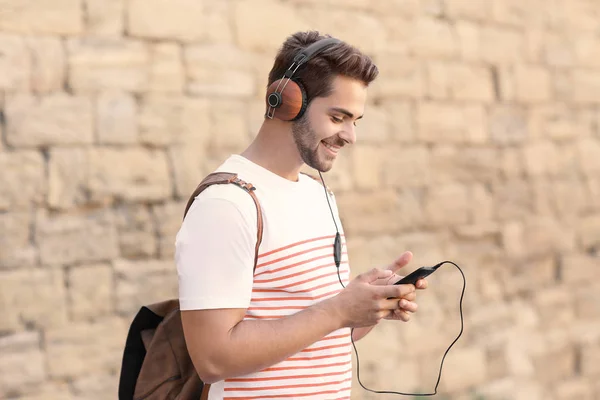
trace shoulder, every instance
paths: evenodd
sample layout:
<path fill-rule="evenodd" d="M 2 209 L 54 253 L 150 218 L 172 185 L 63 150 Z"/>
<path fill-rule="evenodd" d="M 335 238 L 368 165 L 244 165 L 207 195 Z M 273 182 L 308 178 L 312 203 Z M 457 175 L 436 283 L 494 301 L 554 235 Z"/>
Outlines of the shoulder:
<path fill-rule="evenodd" d="M 301 174 L 307 176 L 305 177 L 311 178 L 314 182 L 311 184 L 318 186 L 320 190 L 323 190 L 323 186 L 330 196 L 334 195 L 333 191 L 326 185 L 324 185 L 322 180 L 317 176 L 308 173 L 302 172 L 301 173 Z"/>

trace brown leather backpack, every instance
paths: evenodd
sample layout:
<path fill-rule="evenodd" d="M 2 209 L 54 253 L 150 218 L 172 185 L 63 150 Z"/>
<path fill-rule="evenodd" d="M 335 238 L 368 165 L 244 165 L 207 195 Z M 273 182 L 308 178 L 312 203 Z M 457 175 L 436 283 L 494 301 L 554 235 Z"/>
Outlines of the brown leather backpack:
<path fill-rule="evenodd" d="M 119 383 L 119 400 L 126 400 L 194 400 L 207 398 L 209 385 L 204 385 L 198 376 L 187 350 L 182 325 L 178 298 L 141 307 L 130 326 L 124 350 Z M 259 247 L 262 240 L 263 227 L 261 207 L 254 192 L 254 186 L 239 179 L 235 173 L 211 173 L 200 183 L 189 199 L 184 212 L 184 218 L 197 195 L 210 186 L 216 184 L 235 184 L 250 194 L 256 206 L 258 217 L 258 230 L 254 264 L 256 268 Z"/>

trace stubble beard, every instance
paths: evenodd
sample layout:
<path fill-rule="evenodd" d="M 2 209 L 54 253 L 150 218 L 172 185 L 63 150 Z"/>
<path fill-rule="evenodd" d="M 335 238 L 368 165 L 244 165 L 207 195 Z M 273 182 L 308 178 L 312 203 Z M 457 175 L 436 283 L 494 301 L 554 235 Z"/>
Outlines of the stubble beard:
<path fill-rule="evenodd" d="M 292 131 L 294 140 L 299 153 L 304 163 L 318 171 L 325 172 L 329 171 L 333 165 L 333 159 L 329 160 L 324 160 L 319 157 L 319 147 L 320 143 L 317 139 L 317 135 L 307 118 L 306 112 L 303 116 L 292 124 Z"/>

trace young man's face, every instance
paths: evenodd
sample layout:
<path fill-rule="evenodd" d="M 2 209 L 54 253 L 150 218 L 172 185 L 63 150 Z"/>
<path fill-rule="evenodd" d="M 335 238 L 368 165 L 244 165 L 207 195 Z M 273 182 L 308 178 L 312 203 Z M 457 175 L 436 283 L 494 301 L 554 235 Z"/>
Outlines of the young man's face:
<path fill-rule="evenodd" d="M 360 81 L 338 75 L 333 81 L 333 91 L 327 98 L 319 97 L 312 100 L 305 114 L 298 120 L 293 123 L 292 128 L 293 136 L 299 152 L 304 162 L 311 167 L 322 172 L 330 170 L 338 153 L 346 144 L 353 144 L 356 140 L 356 121 L 363 116 L 366 99 L 367 87 Z"/>

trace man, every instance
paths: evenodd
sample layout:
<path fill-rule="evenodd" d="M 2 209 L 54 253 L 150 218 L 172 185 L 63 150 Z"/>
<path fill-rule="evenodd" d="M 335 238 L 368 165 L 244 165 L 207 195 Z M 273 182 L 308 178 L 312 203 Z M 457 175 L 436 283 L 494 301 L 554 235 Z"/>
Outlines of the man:
<path fill-rule="evenodd" d="M 301 87 L 306 96 L 305 107 L 295 119 L 283 118 L 286 109 L 269 96 L 265 119 L 255 139 L 241 155 L 231 155 L 216 171 L 237 173 L 242 180 L 253 185 L 262 210 L 264 233 L 254 271 L 257 234 L 257 212 L 251 197 L 234 185 L 214 185 L 202 192 L 192 203 L 176 239 L 176 259 L 179 276 L 182 319 L 188 350 L 200 378 L 211 386 L 207 399 L 238 398 L 349 398 L 352 378 L 351 339 L 358 340 L 383 318 L 409 321 L 409 313 L 416 311 L 414 285 L 390 285 L 401 277 L 393 273 L 411 261 L 412 253 L 406 252 L 385 269 L 373 269 L 349 281 L 350 271 L 343 232 L 334 197 L 318 182 L 299 172 L 305 164 L 321 172 L 330 171 L 339 152 L 356 141 L 355 125 L 364 113 L 368 85 L 377 77 L 378 70 L 368 57 L 344 42 L 337 42 L 324 49 L 298 68 L 288 85 Z M 300 50 L 327 37 L 314 32 L 299 32 L 289 37 L 278 53 L 269 77 L 269 89 L 278 85 Z M 332 247 L 338 228 L 341 240 L 341 259 L 338 266 L 334 260 Z M 426 289 L 426 280 L 420 280 L 415 286 Z"/>

